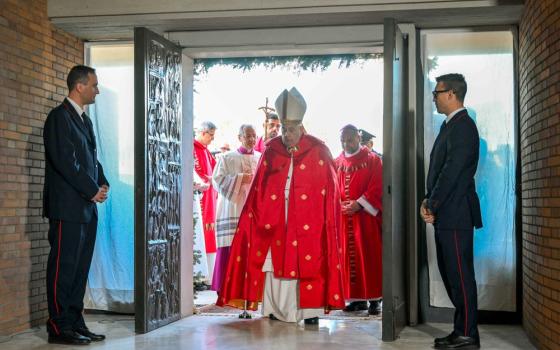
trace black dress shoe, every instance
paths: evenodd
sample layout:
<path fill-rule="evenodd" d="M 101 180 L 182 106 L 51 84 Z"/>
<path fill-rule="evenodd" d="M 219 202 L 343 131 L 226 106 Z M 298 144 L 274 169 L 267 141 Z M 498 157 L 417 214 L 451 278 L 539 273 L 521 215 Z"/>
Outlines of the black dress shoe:
<path fill-rule="evenodd" d="M 435 345 L 439 345 L 448 344 L 451 339 L 457 336 L 454 332 L 453 332 L 448 335 L 444 337 L 436 338 L 434 339 L 434 343 Z"/>
<path fill-rule="evenodd" d="M 368 314 L 371 315 L 377 315 L 381 314 L 382 308 L 382 301 L 380 300 L 371 300 L 368 308 Z"/>
<path fill-rule="evenodd" d="M 318 317 L 314 317 L 312 318 L 308 318 L 304 320 L 304 324 L 311 325 L 317 325 L 319 323 L 319 319 Z"/>
<path fill-rule="evenodd" d="M 96 334 L 90 331 L 89 329 L 85 328 L 78 328 L 80 329 L 76 329 L 75 332 L 83 336 L 91 339 L 91 341 L 95 342 L 104 340 L 106 338 L 105 335 L 100 334 Z"/>
<path fill-rule="evenodd" d="M 436 344 L 433 346 L 437 349 L 459 349 L 463 350 L 480 349 L 480 343 L 479 339 L 463 336 L 458 336 L 458 335 L 450 338 L 446 343 Z"/>
<path fill-rule="evenodd" d="M 89 337 L 86 337 L 74 331 L 70 330 L 63 330 L 57 335 L 53 334 L 49 334 L 48 339 L 48 343 L 57 344 L 85 345 L 90 344 L 91 340 Z"/>
<path fill-rule="evenodd" d="M 278 318 L 271 313 L 270 315 L 269 313 L 269 319 L 272 320 L 276 320 L 274 321 L 279 320 Z"/>
<path fill-rule="evenodd" d="M 343 309 L 343 311 L 350 312 L 358 311 L 363 310 L 368 310 L 367 301 L 355 301 L 353 302 L 352 302 Z"/>

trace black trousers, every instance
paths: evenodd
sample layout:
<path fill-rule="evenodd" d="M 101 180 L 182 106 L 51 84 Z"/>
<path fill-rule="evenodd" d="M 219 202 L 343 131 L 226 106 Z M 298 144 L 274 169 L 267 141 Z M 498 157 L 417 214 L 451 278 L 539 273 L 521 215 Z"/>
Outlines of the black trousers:
<path fill-rule="evenodd" d="M 82 314 L 84 306 L 83 301 L 96 238 L 97 224 L 97 215 L 94 215 L 90 223 L 79 223 L 51 220 L 48 237 L 51 249 L 49 255 L 47 265 L 47 297 L 49 316 L 47 323 L 47 332 L 57 335 L 63 330 L 69 330 L 86 327 Z"/>
<path fill-rule="evenodd" d="M 454 333 L 458 335 L 472 337 L 478 339 L 479 335 L 477 325 L 477 289 L 474 270 L 473 255 L 473 230 L 441 230 L 436 228 L 435 235 L 436 248 L 438 267 L 448 295 L 452 302 L 455 308 L 454 321 Z"/>

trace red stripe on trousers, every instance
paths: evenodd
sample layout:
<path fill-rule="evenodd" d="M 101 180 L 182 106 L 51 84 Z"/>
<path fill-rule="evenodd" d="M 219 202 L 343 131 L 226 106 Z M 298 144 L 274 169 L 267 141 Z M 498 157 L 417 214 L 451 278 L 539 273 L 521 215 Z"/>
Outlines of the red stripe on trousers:
<path fill-rule="evenodd" d="M 57 336 L 58 335 L 60 334 L 60 333 L 57 327 L 53 321 L 51 320 L 53 319 L 49 319 L 49 321 L 53 328 Z"/>
<path fill-rule="evenodd" d="M 465 327 L 464 336 L 467 336 L 468 307 L 466 294 L 464 284 L 462 270 L 461 266 L 459 253 L 458 248 L 458 243 L 457 238 L 456 231 L 454 231 L 455 246 L 456 250 L 457 262 L 461 281 L 461 285 L 464 299 L 464 303 L 465 323 Z"/>
<path fill-rule="evenodd" d="M 57 298 L 57 286 L 59 270 L 60 260 L 61 241 L 62 221 L 59 222 L 58 239 L 58 245 L 57 260 L 57 264 L 55 277 L 54 286 L 54 301 L 57 314 L 60 314 L 59 305 L 58 307 Z"/>

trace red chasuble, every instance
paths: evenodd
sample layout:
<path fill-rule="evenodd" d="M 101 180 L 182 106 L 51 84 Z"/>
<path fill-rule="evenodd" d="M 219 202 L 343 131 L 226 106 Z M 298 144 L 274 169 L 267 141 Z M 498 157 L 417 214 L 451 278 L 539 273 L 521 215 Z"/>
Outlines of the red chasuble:
<path fill-rule="evenodd" d="M 194 168 L 199 177 L 205 182 L 210 184 L 210 186 L 207 190 L 203 192 L 200 204 L 201 205 L 202 219 L 206 253 L 214 253 L 217 251 L 216 244 L 215 231 L 216 207 L 217 193 L 213 187 L 211 179 L 216 162 L 216 161 L 206 146 L 194 139 L 194 148 L 193 152 L 194 160 Z"/>
<path fill-rule="evenodd" d="M 375 217 L 363 209 L 351 216 L 342 215 L 342 245 L 345 270 L 345 288 L 348 293 L 346 299 L 374 299 L 382 297 L 382 214 L 382 161 L 378 156 L 364 147 L 355 155 L 347 157 L 342 153 L 335 161 L 338 172 L 338 180 L 342 201 L 349 200 L 356 200 L 362 196 L 375 208 L 379 210 Z"/>
<path fill-rule="evenodd" d="M 324 308 L 326 312 L 344 307 L 343 280 L 339 249 L 340 199 L 336 179 L 336 172 L 330 152 L 323 142 L 312 136 L 303 135 L 293 155 L 293 172 L 289 196 L 287 224 L 285 216 L 285 189 L 291 157 L 279 137 L 269 140 L 260 161 L 232 243 L 230 256 L 223 286 L 216 305 L 229 305 L 243 308 L 244 300 L 248 301 L 248 309 L 254 310 L 262 299 L 264 276 L 262 268 L 270 247 L 275 278 L 299 279 L 299 308 Z"/>

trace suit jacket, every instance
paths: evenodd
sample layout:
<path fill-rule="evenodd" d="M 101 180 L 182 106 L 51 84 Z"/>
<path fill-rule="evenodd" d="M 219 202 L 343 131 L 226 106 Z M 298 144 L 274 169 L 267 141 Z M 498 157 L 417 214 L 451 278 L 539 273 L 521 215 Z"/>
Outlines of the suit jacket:
<path fill-rule="evenodd" d="M 45 152 L 45 179 L 43 197 L 43 216 L 52 219 L 72 222 L 87 223 L 97 211 L 96 204 L 90 200 L 97 194 L 101 185 L 110 185 L 104 175 L 103 168 L 97 159 L 96 142 L 91 121 L 87 116 L 84 122 L 69 101 L 65 99 L 62 104 L 53 109 L 49 114 L 45 123 L 43 133 Z"/>
<path fill-rule="evenodd" d="M 435 141 L 430 156 L 430 163 L 427 180 L 427 206 L 436 216 L 435 228 L 440 229 L 469 229 L 482 227 L 482 220 L 479 199 L 476 192 L 474 178 L 479 160 L 479 135 L 475 124 L 465 109 L 456 114 L 440 132 Z"/>

